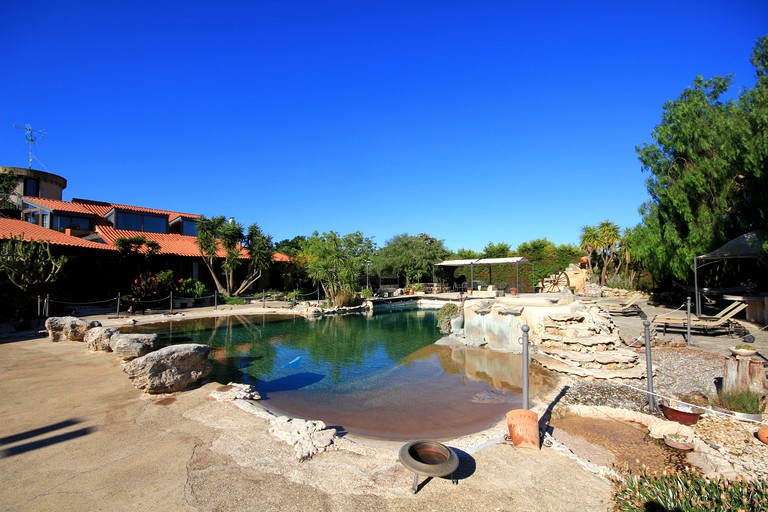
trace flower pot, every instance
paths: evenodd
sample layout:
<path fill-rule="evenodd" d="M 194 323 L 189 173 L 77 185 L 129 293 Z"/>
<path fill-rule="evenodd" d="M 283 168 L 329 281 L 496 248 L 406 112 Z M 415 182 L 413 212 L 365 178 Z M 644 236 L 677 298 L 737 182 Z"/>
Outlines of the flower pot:
<path fill-rule="evenodd" d="M 729 349 L 734 356 L 751 356 L 756 354 L 758 350 L 748 349 L 742 349 L 734 347 L 729 347 Z"/>
<path fill-rule="evenodd" d="M 664 436 L 664 442 L 669 446 L 676 449 L 685 451 L 694 449 L 694 444 L 693 440 L 685 436 L 678 435 L 674 434 L 668 434 Z"/>
<path fill-rule="evenodd" d="M 506 420 L 510 437 L 514 446 L 518 447 L 540 449 L 540 440 L 538 424 L 538 416 L 535 412 L 525 409 L 510 410 L 506 415 Z"/>
<path fill-rule="evenodd" d="M 768 444 L 768 427 L 761 427 L 757 432 L 757 438 L 762 442 L 766 444 Z"/>
<path fill-rule="evenodd" d="M 693 425 L 699 420 L 701 413 L 697 412 L 692 409 L 681 406 L 672 407 L 667 404 L 661 403 L 661 411 L 666 418 L 684 425 Z"/>

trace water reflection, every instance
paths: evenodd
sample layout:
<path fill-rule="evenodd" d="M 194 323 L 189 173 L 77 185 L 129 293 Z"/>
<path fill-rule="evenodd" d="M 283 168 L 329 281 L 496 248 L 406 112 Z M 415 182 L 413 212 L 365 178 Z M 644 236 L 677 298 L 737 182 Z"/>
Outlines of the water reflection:
<path fill-rule="evenodd" d="M 476 347 L 434 345 L 440 337 L 433 312 L 409 311 L 365 316 L 329 317 L 318 321 L 308 321 L 302 318 L 225 317 L 177 322 L 171 325 L 143 326 L 135 330 L 159 332 L 163 344 L 187 342 L 191 339 L 211 346 L 215 380 L 222 383 L 241 382 L 253 384 L 262 394 L 265 404 L 273 410 L 290 416 L 323 420 L 328 424 L 343 425 L 348 432 L 392 439 L 445 438 L 481 430 L 498 421 L 507 411 L 519 407 L 522 381 L 520 356 Z M 537 390 L 551 383 L 542 369 L 533 368 L 530 380 L 532 397 Z"/>

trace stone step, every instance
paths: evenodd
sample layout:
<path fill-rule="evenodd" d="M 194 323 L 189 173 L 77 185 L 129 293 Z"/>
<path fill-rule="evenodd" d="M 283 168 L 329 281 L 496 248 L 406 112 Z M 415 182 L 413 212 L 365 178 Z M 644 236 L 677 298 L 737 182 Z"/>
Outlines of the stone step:
<path fill-rule="evenodd" d="M 549 315 L 548 319 L 556 325 L 567 324 L 576 324 L 584 322 L 585 318 L 584 313 L 580 312 L 574 312 L 572 313 L 562 313 Z"/>
<path fill-rule="evenodd" d="M 579 352 L 555 348 L 544 349 L 547 354 L 563 359 L 567 360 L 579 366 L 587 368 L 598 368 L 613 369 L 628 368 L 636 365 L 638 361 L 638 355 L 634 352 L 624 349 L 620 349 L 596 352 Z"/>
<path fill-rule="evenodd" d="M 532 359 L 536 361 L 544 367 L 552 371 L 587 378 L 603 380 L 616 379 L 639 380 L 646 378 L 646 367 L 644 361 L 639 361 L 635 367 L 619 369 L 595 369 L 576 366 L 540 352 L 531 354 Z"/>
<path fill-rule="evenodd" d="M 578 352 L 597 352 L 613 350 L 616 347 L 622 345 L 619 337 L 612 334 L 596 334 L 587 338 L 575 338 L 553 335 L 544 336 L 542 333 L 540 345 L 548 349 L 557 348 Z"/>

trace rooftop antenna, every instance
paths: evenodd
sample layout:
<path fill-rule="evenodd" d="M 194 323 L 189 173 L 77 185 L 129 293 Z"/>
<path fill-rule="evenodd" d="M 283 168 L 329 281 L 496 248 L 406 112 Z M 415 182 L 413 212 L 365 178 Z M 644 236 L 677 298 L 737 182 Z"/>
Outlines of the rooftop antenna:
<path fill-rule="evenodd" d="M 37 158 L 33 154 L 33 145 L 38 137 L 47 135 L 46 130 L 34 130 L 28 122 L 24 127 L 14 124 L 14 128 L 21 129 L 25 130 L 25 137 L 29 145 L 29 168 L 31 171 L 32 167 L 33 160 L 37 160 L 44 169 L 45 165 Z"/>

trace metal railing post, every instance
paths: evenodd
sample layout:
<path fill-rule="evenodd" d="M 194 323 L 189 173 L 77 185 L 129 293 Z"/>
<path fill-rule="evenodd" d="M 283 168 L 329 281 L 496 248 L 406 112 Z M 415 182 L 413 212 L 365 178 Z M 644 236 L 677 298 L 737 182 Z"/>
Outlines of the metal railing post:
<path fill-rule="evenodd" d="M 118 293 L 117 298 L 117 308 L 116 315 L 119 319 L 120 315 L 120 309 L 121 295 L 122 294 Z"/>
<path fill-rule="evenodd" d="M 644 319 L 643 323 L 644 329 L 646 356 L 646 366 L 647 388 L 647 393 L 650 413 L 654 413 L 656 409 L 653 388 L 653 376 L 652 365 L 651 348 L 650 325 L 650 321 Z"/>
<path fill-rule="evenodd" d="M 217 308 L 218 300 L 218 292 L 216 291 L 214 291 L 214 310 L 218 309 Z"/>
<path fill-rule="evenodd" d="M 41 314 L 42 301 L 40 295 L 38 295 L 37 298 L 37 317 L 40 318 Z"/>
<path fill-rule="evenodd" d="M 528 341 L 530 327 L 526 323 L 522 327 L 522 361 L 523 367 L 522 376 L 523 380 L 522 384 L 523 400 L 523 409 L 529 409 L 529 364 Z"/>
<path fill-rule="evenodd" d="M 173 294 L 171 290 L 170 295 L 170 313 L 173 314 Z"/>
<path fill-rule="evenodd" d="M 687 298 L 687 323 L 686 321 L 687 333 L 686 342 L 687 346 L 691 346 L 691 298 L 689 295 Z"/>

